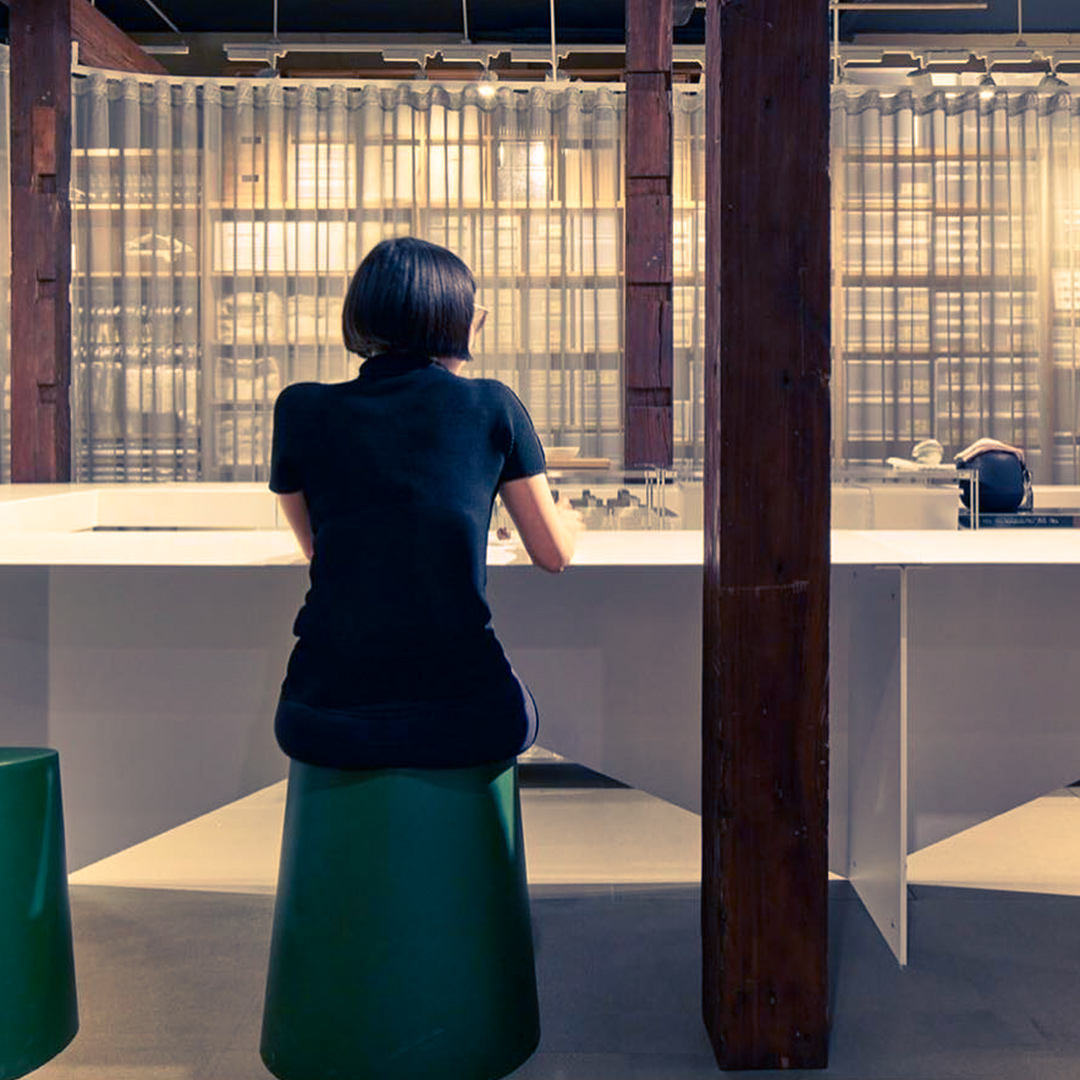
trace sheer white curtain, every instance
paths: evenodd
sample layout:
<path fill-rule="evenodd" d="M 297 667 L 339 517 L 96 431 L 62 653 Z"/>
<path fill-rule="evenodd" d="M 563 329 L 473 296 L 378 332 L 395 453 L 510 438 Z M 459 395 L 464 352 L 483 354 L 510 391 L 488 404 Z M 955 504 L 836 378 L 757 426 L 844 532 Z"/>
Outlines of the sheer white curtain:
<path fill-rule="evenodd" d="M 381 238 L 407 232 L 445 244 L 460 253 L 478 275 L 479 302 L 491 310 L 470 373 L 499 376 L 519 391 L 547 444 L 579 444 L 583 454 L 622 457 L 622 161 L 625 97 L 611 88 L 500 88 L 488 98 L 475 86 L 453 91 L 434 85 L 313 84 L 254 80 L 231 83 L 94 76 L 76 79 L 73 170 L 75 371 L 73 394 L 78 476 L 83 479 L 264 479 L 267 473 L 272 403 L 281 386 L 300 379 L 349 379 L 357 364 L 341 346 L 340 305 L 350 276 L 363 253 Z"/>
<path fill-rule="evenodd" d="M 201 89 L 192 84 L 115 78 L 99 74 L 73 80 L 72 222 L 73 226 L 72 311 L 73 317 L 72 423 L 76 478 L 80 480 L 196 479 L 200 477 L 202 363 L 204 354 L 202 283 L 207 212 L 201 175 L 208 158 L 202 150 Z"/>
<path fill-rule="evenodd" d="M 674 455 L 677 460 L 699 467 L 704 461 L 705 242 L 705 97 L 703 88 L 677 86 L 673 95 L 673 267 L 674 271 L 673 312 L 674 360 L 673 415 Z"/>
<path fill-rule="evenodd" d="M 1052 93 L 999 91 L 985 98 L 976 90 L 913 97 L 910 91 L 853 93 L 842 89 L 833 96 L 834 428 L 836 457 L 852 461 L 880 461 L 888 455 L 908 456 L 915 440 L 937 437 L 950 455 L 980 436 L 993 436 L 1025 448 L 1039 481 L 1080 482 L 1077 448 L 1080 347 L 1080 101 L 1062 89 Z"/>
<path fill-rule="evenodd" d="M 458 91 L 421 83 L 386 85 L 136 79 L 95 74 L 75 82 L 74 225 L 74 421 L 77 475 L 83 479 L 264 479 L 267 473 L 273 401 L 282 386 L 301 379 L 349 379 L 357 365 L 341 346 L 340 305 L 351 274 L 364 252 L 382 238 L 407 232 L 447 245 L 473 266 L 489 316 L 468 372 L 502 378 L 523 397 L 547 445 L 579 445 L 583 454 L 622 458 L 623 157 L 624 96 L 616 87 L 499 88 L 487 97 L 475 84 Z M 699 462 L 703 454 L 704 95 L 679 89 L 675 96 L 675 456 Z"/>
<path fill-rule="evenodd" d="M 75 234 L 73 403 L 77 474 L 81 479 L 265 478 L 273 397 L 290 380 L 350 378 L 355 362 L 340 348 L 339 309 L 349 275 L 363 252 L 384 236 L 410 232 L 453 247 L 475 268 L 490 316 L 472 371 L 504 378 L 522 394 L 548 444 L 580 444 L 583 453 L 621 457 L 623 96 L 613 88 L 501 89 L 492 96 L 413 83 L 394 86 L 246 81 L 236 84 L 94 76 L 75 79 L 73 192 Z M 1080 483 L 1080 100 L 1061 88 L 1052 94 L 999 90 L 989 100 L 968 92 L 837 91 L 833 98 L 834 428 L 837 459 L 879 461 L 933 435 L 951 452 L 984 434 L 1025 446 L 1041 480 Z M 677 458 L 700 463 L 703 450 L 704 94 L 679 87 L 675 94 L 675 437 Z M 1 476 L 8 470 L 8 258 L 2 257 L 0 358 L 6 400 L 0 415 Z M 0 244 L 8 244 L 6 204 L 0 215 Z M 4 117 L 0 154 L 8 156 Z"/>

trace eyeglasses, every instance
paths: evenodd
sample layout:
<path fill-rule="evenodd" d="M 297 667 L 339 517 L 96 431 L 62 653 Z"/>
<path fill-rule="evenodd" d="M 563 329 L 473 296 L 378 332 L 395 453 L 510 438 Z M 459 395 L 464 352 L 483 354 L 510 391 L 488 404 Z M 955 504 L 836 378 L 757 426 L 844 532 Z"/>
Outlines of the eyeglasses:
<path fill-rule="evenodd" d="M 484 328 L 489 311 L 488 309 L 480 305 L 474 305 L 474 313 L 471 328 L 472 335 L 478 334 Z"/>

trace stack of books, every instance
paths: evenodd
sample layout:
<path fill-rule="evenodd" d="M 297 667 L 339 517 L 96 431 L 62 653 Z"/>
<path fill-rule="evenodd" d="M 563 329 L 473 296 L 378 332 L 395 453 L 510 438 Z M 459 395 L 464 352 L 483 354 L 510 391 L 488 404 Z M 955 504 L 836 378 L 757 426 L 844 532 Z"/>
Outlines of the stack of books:
<path fill-rule="evenodd" d="M 1067 528 L 1080 527 L 1080 512 L 1067 509 L 1047 509 L 1036 511 L 1032 510 L 1007 513 L 979 513 L 978 518 L 978 528 L 1022 528 L 1026 527 Z M 971 528 L 971 512 L 963 507 L 959 512 L 959 528 L 965 529 Z"/>

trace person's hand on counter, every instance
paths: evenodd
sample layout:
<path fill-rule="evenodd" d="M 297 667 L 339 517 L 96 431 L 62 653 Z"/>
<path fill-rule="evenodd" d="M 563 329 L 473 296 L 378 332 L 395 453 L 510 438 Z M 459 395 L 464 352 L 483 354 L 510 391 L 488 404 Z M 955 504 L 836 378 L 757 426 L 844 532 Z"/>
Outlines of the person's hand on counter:
<path fill-rule="evenodd" d="M 556 510 L 560 518 L 560 523 L 566 533 L 572 537 L 576 546 L 576 540 L 586 528 L 583 514 L 581 510 L 573 508 L 565 501 L 561 501 L 556 504 Z"/>

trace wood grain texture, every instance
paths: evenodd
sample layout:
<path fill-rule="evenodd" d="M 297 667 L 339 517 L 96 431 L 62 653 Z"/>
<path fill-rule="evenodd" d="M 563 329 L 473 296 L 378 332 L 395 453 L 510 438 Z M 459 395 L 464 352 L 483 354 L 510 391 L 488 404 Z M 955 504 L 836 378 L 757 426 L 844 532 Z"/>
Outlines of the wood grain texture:
<path fill-rule="evenodd" d="M 636 347 L 626 353 L 626 385 L 628 389 L 670 389 L 673 381 L 673 339 L 671 290 L 663 286 L 640 285 L 629 292 L 627 298 L 627 336 L 635 341 Z"/>
<path fill-rule="evenodd" d="M 671 85 L 672 55 L 672 0 L 626 0 L 626 69 L 625 234 L 624 389 L 625 411 L 624 463 L 628 466 L 671 466 L 673 458 L 672 374 L 673 332 L 671 305 L 673 287 L 672 148 Z"/>
<path fill-rule="evenodd" d="M 723 1069 L 820 1068 L 827 1062 L 827 846 L 829 481 L 829 250 L 827 0 L 758 0 L 753 5 L 710 0 L 707 10 L 707 163 L 705 570 L 703 662 L 703 979 L 705 1023 Z"/>
<path fill-rule="evenodd" d="M 668 74 L 660 72 L 639 73 L 627 71 L 625 77 L 627 92 L 627 105 L 626 170 L 627 177 L 662 177 L 667 183 L 667 189 L 671 191 L 672 165 L 672 145 L 671 80 Z"/>
<path fill-rule="evenodd" d="M 57 118 L 55 106 L 38 104 L 32 107 L 32 172 L 39 188 L 42 186 L 42 180 L 47 177 L 55 178 L 57 163 Z"/>
<path fill-rule="evenodd" d="M 673 0 L 625 0 L 625 66 L 627 71 L 639 71 L 670 72 L 673 61 Z"/>
<path fill-rule="evenodd" d="M 79 64 L 97 68 L 157 74 L 167 74 L 166 69 L 155 58 L 148 54 L 95 7 L 85 0 L 70 0 L 70 20 L 72 36 L 78 43 Z"/>
<path fill-rule="evenodd" d="M 642 195 L 669 196 L 671 192 L 671 178 L 667 176 L 645 177 L 626 175 L 626 194 L 631 195 Z"/>
<path fill-rule="evenodd" d="M 628 193 L 626 197 L 626 230 L 625 271 L 627 284 L 671 285 L 672 280 L 672 200 L 670 195 Z"/>
<path fill-rule="evenodd" d="M 670 463 L 672 452 L 672 411 L 670 397 L 665 405 L 628 405 L 624 455 L 627 463 L 636 462 L 642 465 L 658 464 L 657 457 Z"/>
<path fill-rule="evenodd" d="M 12 260 L 11 294 L 12 480 L 24 482 L 67 481 L 71 476 L 70 406 L 71 320 L 69 296 L 71 273 L 70 154 L 70 45 L 71 37 L 70 0 L 13 0 L 10 6 L 11 159 L 11 226 Z"/>

